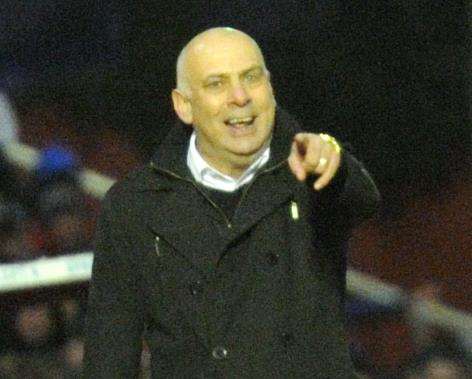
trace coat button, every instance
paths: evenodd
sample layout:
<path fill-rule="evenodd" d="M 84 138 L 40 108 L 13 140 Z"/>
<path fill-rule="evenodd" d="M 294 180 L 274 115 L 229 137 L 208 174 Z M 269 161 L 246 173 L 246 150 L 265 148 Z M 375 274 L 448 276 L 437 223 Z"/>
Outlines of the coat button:
<path fill-rule="evenodd" d="M 212 351 L 212 355 L 215 359 L 219 360 L 227 358 L 228 352 L 229 351 L 225 348 L 221 346 L 216 346 Z"/>
<path fill-rule="evenodd" d="M 288 332 L 285 332 L 281 334 L 282 343 L 284 346 L 286 348 L 292 344 L 294 339 L 292 334 Z"/>
<path fill-rule="evenodd" d="M 200 280 L 197 281 L 193 283 L 189 286 L 190 292 L 193 296 L 196 296 L 202 292 L 202 284 Z"/>
<path fill-rule="evenodd" d="M 270 253 L 268 254 L 267 255 L 267 261 L 269 265 L 274 266 L 278 263 L 279 259 L 279 255 L 274 253 Z"/>

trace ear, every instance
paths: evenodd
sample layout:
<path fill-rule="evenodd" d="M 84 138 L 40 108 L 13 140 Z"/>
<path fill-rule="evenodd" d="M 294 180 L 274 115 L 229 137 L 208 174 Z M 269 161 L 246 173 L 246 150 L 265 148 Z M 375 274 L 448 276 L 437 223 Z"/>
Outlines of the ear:
<path fill-rule="evenodd" d="M 174 109 L 180 120 L 186 124 L 192 124 L 193 120 L 192 110 L 192 106 L 188 97 L 184 95 L 180 90 L 174 89 L 172 92 L 172 97 L 173 105 Z"/>

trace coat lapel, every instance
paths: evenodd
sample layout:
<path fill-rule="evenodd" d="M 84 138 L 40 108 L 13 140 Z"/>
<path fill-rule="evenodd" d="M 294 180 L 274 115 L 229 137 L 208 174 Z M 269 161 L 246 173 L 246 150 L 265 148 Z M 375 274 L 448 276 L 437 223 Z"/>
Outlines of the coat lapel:
<path fill-rule="evenodd" d="M 235 231 L 229 242 L 230 243 L 245 233 L 265 217 L 274 211 L 283 204 L 294 198 L 294 190 L 299 184 L 289 169 L 287 162 L 291 147 L 293 136 L 300 130 L 296 122 L 282 109 L 278 108 L 276 115 L 276 121 L 271 143 L 271 157 L 265 168 L 257 175 L 253 182 L 249 184 L 247 191 L 244 193 L 239 206 L 235 213 L 234 219 Z"/>
<path fill-rule="evenodd" d="M 294 197 L 293 188 L 293 179 L 288 171 L 286 163 L 279 169 L 259 176 L 255 182 L 250 186 L 241 201 L 240 205 L 236 211 L 234 217 L 235 233 L 229 242 L 230 243 L 235 239 L 244 234 L 258 223 L 285 203 L 287 203 Z"/>

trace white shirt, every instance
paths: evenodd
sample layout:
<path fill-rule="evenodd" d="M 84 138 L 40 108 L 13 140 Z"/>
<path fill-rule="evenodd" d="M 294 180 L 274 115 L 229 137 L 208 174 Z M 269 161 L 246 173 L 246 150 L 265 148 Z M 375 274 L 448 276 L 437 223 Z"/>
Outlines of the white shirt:
<path fill-rule="evenodd" d="M 212 167 L 206 162 L 198 151 L 196 145 L 196 135 L 194 131 L 191 136 L 187 153 L 187 164 L 195 180 L 206 187 L 227 192 L 234 192 L 239 188 L 252 180 L 255 174 L 262 166 L 266 164 L 270 156 L 270 147 L 268 146 L 240 177 L 236 179 L 220 172 Z"/>

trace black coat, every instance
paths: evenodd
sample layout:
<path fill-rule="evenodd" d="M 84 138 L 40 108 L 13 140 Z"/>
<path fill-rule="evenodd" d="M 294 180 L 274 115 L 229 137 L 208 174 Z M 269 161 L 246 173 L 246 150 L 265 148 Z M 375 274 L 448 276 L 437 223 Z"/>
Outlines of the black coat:
<path fill-rule="evenodd" d="M 85 378 L 133 378 L 138 375 L 143 335 L 151 351 L 153 378 L 351 378 L 353 374 L 344 328 L 345 247 L 351 225 L 375 212 L 379 198 L 377 189 L 362 165 L 344 150 L 342 164 L 333 182 L 318 193 L 307 184 L 298 182 L 289 170 L 286 160 L 297 124 L 278 109 L 270 160 L 246 189 L 231 220 L 192 179 L 185 162 L 191 128 L 182 126 L 175 127 L 160 147 L 152 162 L 115 185 L 106 196 L 99 224 L 89 299 L 85 361 Z"/>

